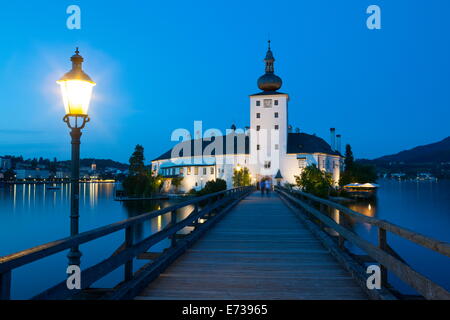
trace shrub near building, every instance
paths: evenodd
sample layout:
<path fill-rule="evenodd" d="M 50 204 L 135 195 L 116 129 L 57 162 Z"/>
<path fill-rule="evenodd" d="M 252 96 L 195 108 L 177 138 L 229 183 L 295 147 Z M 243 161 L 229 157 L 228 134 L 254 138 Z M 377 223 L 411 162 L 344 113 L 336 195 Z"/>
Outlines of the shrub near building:
<path fill-rule="evenodd" d="M 332 183 L 333 183 L 331 174 L 318 169 L 316 165 L 313 164 L 306 167 L 302 172 L 300 176 L 295 176 L 297 186 L 301 187 L 304 192 L 308 193 L 324 198 L 328 197 L 333 188 L 332 187 Z"/>

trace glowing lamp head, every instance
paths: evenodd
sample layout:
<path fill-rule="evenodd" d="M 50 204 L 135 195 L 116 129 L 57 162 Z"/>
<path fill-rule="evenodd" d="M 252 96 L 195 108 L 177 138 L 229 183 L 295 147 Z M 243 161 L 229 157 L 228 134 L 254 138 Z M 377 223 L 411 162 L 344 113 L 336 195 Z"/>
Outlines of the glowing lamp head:
<path fill-rule="evenodd" d="M 83 56 L 79 55 L 78 47 L 71 58 L 72 64 L 72 69 L 68 72 L 60 79 L 56 82 L 60 85 L 64 104 L 66 115 L 71 116 L 87 116 L 92 93 L 92 89 L 96 84 L 82 69 Z"/>

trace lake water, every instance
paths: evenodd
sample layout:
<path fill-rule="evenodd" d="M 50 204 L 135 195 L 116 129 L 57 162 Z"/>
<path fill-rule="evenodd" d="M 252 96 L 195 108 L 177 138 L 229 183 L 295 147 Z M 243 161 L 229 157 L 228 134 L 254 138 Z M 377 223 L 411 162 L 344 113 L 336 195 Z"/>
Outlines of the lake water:
<path fill-rule="evenodd" d="M 50 191 L 43 185 L 29 184 L 6 186 L 0 189 L 0 256 L 9 254 L 66 237 L 70 234 L 70 184 L 62 184 L 60 190 Z M 139 214 L 164 208 L 178 201 L 144 201 L 122 202 L 114 201 L 114 183 L 82 183 L 80 187 L 80 233 L 89 230 L 126 219 Z M 67 252 L 63 252 L 12 271 L 12 299 L 18 299 L 29 298 L 66 278 Z M 109 257 L 124 242 L 124 231 L 120 231 L 79 247 L 82 253 L 81 263 L 82 269 L 91 266 Z M 166 226 L 170 219 L 169 213 L 161 217 L 153 219 L 135 228 L 134 233 L 136 240 L 155 232 Z M 123 268 L 119 268 L 108 276 L 96 283 L 93 287 L 110 287 L 123 279 Z M 151 251 L 160 251 L 170 245 L 167 240 L 152 248 Z M 136 269 L 145 264 L 145 260 L 138 260 L 134 262 Z M 188 214 L 190 207 L 179 212 L 180 218 Z"/>
<path fill-rule="evenodd" d="M 60 190 L 50 191 L 44 185 L 9 185 L 0 189 L 0 257 L 41 244 L 69 236 L 70 184 L 62 184 Z M 402 182 L 382 180 L 377 202 L 373 203 L 351 204 L 351 208 L 366 215 L 384 219 L 443 241 L 450 242 L 450 181 L 428 182 Z M 114 184 L 87 183 L 80 186 L 80 232 L 86 231 L 173 204 L 173 200 L 165 201 L 118 202 L 113 199 Z M 66 251 L 13 271 L 12 286 L 12 299 L 28 298 L 65 279 L 67 263 Z M 434 253 L 389 234 L 388 239 L 390 244 L 411 266 L 450 290 L 450 259 Z M 110 256 L 123 242 L 125 232 L 121 231 L 81 246 L 82 255 L 82 269 L 95 264 Z M 169 222 L 169 215 L 146 222 L 135 230 L 135 238 L 142 238 L 164 227 Z M 124 269 L 120 268 L 97 283 L 92 287 L 110 287 L 122 279 Z M 354 230 L 376 244 L 377 229 L 366 225 L 355 224 Z M 410 293 L 409 289 L 391 276 L 390 281 L 403 292 Z M 154 247 L 150 251 L 160 251 L 170 244 L 163 242 Z M 192 208 L 187 208 L 180 213 L 181 218 L 189 213 Z M 135 270 L 146 262 L 137 260 L 135 264 Z M 355 252 L 357 248 L 349 248 Z"/>
<path fill-rule="evenodd" d="M 428 181 L 400 181 L 383 179 L 378 182 L 381 186 L 378 192 L 376 202 L 351 204 L 348 207 L 365 215 L 388 221 L 403 227 L 441 241 L 450 242 L 450 181 L 444 180 L 436 182 Z M 448 290 L 450 290 L 450 258 L 443 256 L 421 246 L 414 244 L 395 235 L 387 233 L 388 243 L 411 267 Z M 353 229 L 376 245 L 378 228 L 365 224 L 354 224 Z M 415 292 L 394 276 L 389 275 L 389 281 L 397 289 L 406 294 L 414 294 Z M 359 249 L 349 246 L 352 251 L 362 253 Z"/>

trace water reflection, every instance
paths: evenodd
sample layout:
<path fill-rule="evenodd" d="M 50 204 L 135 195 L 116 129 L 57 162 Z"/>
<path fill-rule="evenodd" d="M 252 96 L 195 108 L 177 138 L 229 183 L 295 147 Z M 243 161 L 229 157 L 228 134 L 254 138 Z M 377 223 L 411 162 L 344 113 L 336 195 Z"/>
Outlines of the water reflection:
<path fill-rule="evenodd" d="M 56 185 L 58 189 L 52 189 L 42 184 L 28 184 L 6 185 L 0 189 L 0 257 L 32 247 L 67 237 L 70 233 L 70 183 Z M 80 183 L 80 233 L 130 218 L 143 213 L 161 209 L 183 200 L 122 202 L 114 201 L 114 183 Z M 67 265 L 66 251 L 51 258 L 42 260 L 37 267 L 32 263 L 24 272 L 17 271 L 14 280 L 13 298 L 29 298 L 33 295 L 48 287 L 48 283 L 56 283 L 66 276 L 65 272 Z M 103 260 L 124 242 L 124 232 L 118 232 L 106 237 L 85 245 L 80 249 L 83 253 L 82 266 L 86 267 Z M 139 241 L 155 232 L 162 230 L 170 223 L 170 213 L 153 219 L 135 227 L 135 241 Z M 171 241 L 165 240 L 156 245 L 151 251 L 160 251 L 169 246 Z M 107 279 L 112 283 L 102 284 L 106 287 L 115 285 L 117 281 L 122 281 L 122 274 Z M 183 219 L 190 213 L 189 208 L 184 208 L 177 214 L 177 220 Z"/>
<path fill-rule="evenodd" d="M 126 211 L 129 218 L 154 211 L 163 209 L 173 205 L 181 200 L 160 201 L 139 200 L 135 201 L 123 201 L 122 206 Z M 171 220 L 171 213 L 169 212 L 137 225 L 133 226 L 134 241 L 139 241 L 150 235 L 162 230 L 170 224 Z M 194 206 L 189 205 L 185 207 L 181 208 L 176 211 L 176 222 L 180 221 L 188 217 L 194 209 Z M 192 227 L 185 227 L 181 233 L 187 233 L 191 231 Z"/>
<path fill-rule="evenodd" d="M 376 198 L 369 201 L 359 201 L 352 203 L 348 204 L 347 207 L 352 210 L 364 215 L 368 217 L 376 217 L 377 209 L 377 202 Z M 369 232 L 373 227 L 371 224 L 365 223 L 359 223 Z M 348 218 L 349 222 L 351 226 L 354 226 L 357 222 L 352 218 Z"/>

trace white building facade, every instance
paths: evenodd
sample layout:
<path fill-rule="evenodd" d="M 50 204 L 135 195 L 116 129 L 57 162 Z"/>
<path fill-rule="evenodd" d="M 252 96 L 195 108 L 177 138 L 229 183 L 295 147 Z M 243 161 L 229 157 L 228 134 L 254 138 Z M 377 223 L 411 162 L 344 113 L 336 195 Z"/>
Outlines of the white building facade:
<path fill-rule="evenodd" d="M 163 190 L 169 192 L 174 189 L 170 182 L 173 178 L 178 177 L 182 178 L 178 191 L 187 192 L 192 189 L 200 190 L 209 181 L 219 178 L 225 180 L 229 188 L 233 187 L 232 178 L 235 169 L 248 168 L 254 184 L 263 179 L 269 179 L 281 184 L 288 183 L 295 184 L 295 176 L 299 175 L 306 166 L 314 164 L 321 170 L 331 174 L 336 186 L 339 181 L 343 158 L 335 145 L 335 130 L 331 128 L 331 145 L 315 135 L 291 131 L 288 120 L 288 111 L 289 95 L 278 91 L 281 87 L 282 81 L 274 72 L 274 58 L 269 43 L 269 47 L 264 60 L 266 66 L 264 75 L 258 79 L 258 86 L 261 91 L 255 94 L 250 95 L 250 128 L 244 131 L 233 128 L 226 135 L 182 141 L 173 148 L 152 161 L 152 168 L 153 172 L 167 178 Z"/>

